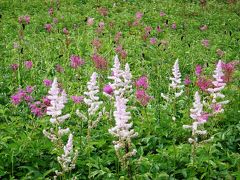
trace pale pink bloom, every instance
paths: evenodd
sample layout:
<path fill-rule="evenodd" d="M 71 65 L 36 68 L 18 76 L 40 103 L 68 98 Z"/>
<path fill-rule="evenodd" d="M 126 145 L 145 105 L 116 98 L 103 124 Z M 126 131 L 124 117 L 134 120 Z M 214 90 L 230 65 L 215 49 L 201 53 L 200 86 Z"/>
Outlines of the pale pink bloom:
<path fill-rule="evenodd" d="M 206 25 L 204 25 L 199 28 L 201 29 L 199 30 L 204 31 L 208 29 L 208 26 Z"/>
<path fill-rule="evenodd" d="M 94 18 L 88 17 L 87 21 L 87 25 L 90 26 L 92 26 L 94 23 Z"/>
<path fill-rule="evenodd" d="M 28 24 L 30 23 L 30 16 L 26 16 L 24 17 L 26 24 Z"/>
<path fill-rule="evenodd" d="M 51 32 L 52 26 L 51 24 L 45 24 L 44 27 L 48 32 Z"/>
<path fill-rule="evenodd" d="M 138 20 L 142 19 L 143 13 L 139 12 L 137 12 L 136 15 L 135 15 Z"/>
<path fill-rule="evenodd" d="M 209 47 L 209 40 L 205 39 L 201 41 L 202 45 L 205 47 Z"/>
<path fill-rule="evenodd" d="M 161 10 L 160 15 L 161 17 L 167 15 L 162 11 Z"/>
<path fill-rule="evenodd" d="M 97 79 L 98 75 L 95 71 L 91 76 L 90 80 L 87 84 L 87 89 L 89 90 L 83 93 L 86 95 L 84 99 L 84 102 L 89 106 L 88 111 L 89 115 L 93 115 L 97 112 L 100 107 L 100 106 L 103 102 L 99 100 L 99 98 L 97 94 L 99 93 L 99 86 L 97 84 Z"/>
<path fill-rule="evenodd" d="M 25 66 L 27 69 L 31 69 L 33 65 L 32 61 L 25 61 Z"/>
<path fill-rule="evenodd" d="M 155 45 L 157 43 L 157 39 L 155 38 L 150 38 L 150 44 Z"/>
<path fill-rule="evenodd" d="M 162 32 L 162 30 L 160 26 L 157 26 L 156 30 L 158 31 L 156 32 Z"/>
<path fill-rule="evenodd" d="M 177 27 L 176 23 L 173 23 L 171 27 L 173 28 L 171 29 L 176 29 Z"/>
<path fill-rule="evenodd" d="M 73 54 L 70 58 L 70 61 L 71 67 L 76 69 L 77 68 L 80 66 L 81 66 L 86 63 L 85 62 L 85 61 L 78 56 L 74 55 Z"/>
<path fill-rule="evenodd" d="M 64 28 L 63 29 L 63 33 L 66 35 L 70 34 L 69 33 L 69 32 L 66 27 Z"/>
<path fill-rule="evenodd" d="M 48 12 L 50 16 L 52 16 L 54 12 L 53 8 L 49 8 Z"/>

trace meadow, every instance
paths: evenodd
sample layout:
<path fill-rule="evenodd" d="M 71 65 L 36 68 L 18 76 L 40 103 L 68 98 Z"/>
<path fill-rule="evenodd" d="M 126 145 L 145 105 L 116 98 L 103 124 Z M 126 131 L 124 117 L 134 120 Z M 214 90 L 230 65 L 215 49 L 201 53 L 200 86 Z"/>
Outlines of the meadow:
<path fill-rule="evenodd" d="M 232 0 L 72 0 L 65 1 L 56 0 L 0 0 L 0 158 L 0 179 L 102 179 L 106 180 L 125 179 L 143 180 L 186 179 L 226 179 L 231 180 L 240 179 L 240 100 L 239 96 L 240 32 L 240 2 Z"/>

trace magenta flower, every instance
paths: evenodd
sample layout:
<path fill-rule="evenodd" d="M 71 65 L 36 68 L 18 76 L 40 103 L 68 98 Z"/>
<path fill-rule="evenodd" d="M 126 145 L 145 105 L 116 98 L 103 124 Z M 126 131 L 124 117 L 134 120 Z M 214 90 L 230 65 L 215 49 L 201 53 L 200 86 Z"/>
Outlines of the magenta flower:
<path fill-rule="evenodd" d="M 202 68 L 201 65 L 197 65 L 195 69 L 195 74 L 198 76 L 200 76 L 202 72 Z"/>
<path fill-rule="evenodd" d="M 140 88 L 147 89 L 148 87 L 148 78 L 145 76 L 141 76 L 136 82 L 135 84 L 138 90 Z"/>
<path fill-rule="evenodd" d="M 122 32 L 117 32 L 114 39 L 115 42 L 118 43 L 120 38 L 121 38 L 122 34 Z"/>
<path fill-rule="evenodd" d="M 80 103 L 84 100 L 84 96 L 71 96 L 71 98 L 74 102 L 75 104 L 79 104 Z"/>
<path fill-rule="evenodd" d="M 29 106 L 31 110 L 31 111 L 35 116 L 40 117 L 44 115 L 44 111 L 42 103 L 39 101 L 37 101 L 33 103 L 29 105 Z"/>
<path fill-rule="evenodd" d="M 24 17 L 26 24 L 28 24 L 30 23 L 30 16 L 26 16 Z"/>
<path fill-rule="evenodd" d="M 160 15 L 162 17 L 166 15 L 163 11 L 162 12 L 161 10 Z"/>
<path fill-rule="evenodd" d="M 144 13 L 138 12 L 137 11 L 136 15 L 135 15 L 138 20 L 140 20 L 142 18 L 143 14 Z"/>
<path fill-rule="evenodd" d="M 176 29 L 177 27 L 176 23 L 173 23 L 171 27 L 173 28 L 171 29 Z"/>
<path fill-rule="evenodd" d="M 52 26 L 51 24 L 45 24 L 44 28 L 49 32 L 51 32 Z"/>
<path fill-rule="evenodd" d="M 200 77 L 199 79 L 198 77 L 197 83 L 196 83 L 199 88 L 203 91 L 207 91 L 207 89 L 211 86 L 212 82 L 211 80 L 208 80 L 202 77 Z"/>
<path fill-rule="evenodd" d="M 51 100 L 47 97 L 43 97 L 42 100 L 44 105 L 49 106 L 51 105 Z"/>
<path fill-rule="evenodd" d="M 205 47 L 209 47 L 209 40 L 205 39 L 201 41 L 202 45 Z"/>
<path fill-rule="evenodd" d="M 107 67 L 107 63 L 106 59 L 98 54 L 94 53 L 92 57 L 92 59 L 94 62 L 96 68 L 99 69 L 106 69 Z"/>
<path fill-rule="evenodd" d="M 27 69 L 31 69 L 33 65 L 32 61 L 25 61 L 25 66 Z"/>
<path fill-rule="evenodd" d="M 235 70 L 235 66 L 237 63 L 233 61 L 232 62 L 226 63 L 222 62 L 222 68 L 224 71 L 224 76 L 221 78 L 225 81 L 223 82 L 228 82 L 230 81 Z"/>
<path fill-rule="evenodd" d="M 31 86 L 27 86 L 26 89 L 26 93 L 30 93 L 29 94 L 33 92 L 33 87 Z"/>
<path fill-rule="evenodd" d="M 54 12 L 54 10 L 51 6 L 51 8 L 49 8 L 48 12 L 50 16 L 52 16 Z"/>
<path fill-rule="evenodd" d="M 113 88 L 109 85 L 105 85 L 103 89 L 103 92 L 110 95 L 113 93 Z"/>
<path fill-rule="evenodd" d="M 149 102 L 151 98 L 150 96 L 146 94 L 145 90 L 137 90 L 136 93 L 136 97 L 138 101 L 139 101 L 142 106 L 146 106 Z"/>
<path fill-rule="evenodd" d="M 158 31 L 156 32 L 162 32 L 162 30 L 160 26 L 157 26 L 156 30 Z"/>
<path fill-rule="evenodd" d="M 191 80 L 190 80 L 189 76 L 186 76 L 185 81 L 184 79 L 184 84 L 187 85 L 191 84 Z"/>
<path fill-rule="evenodd" d="M 150 44 L 155 45 L 157 43 L 157 39 L 154 37 L 155 38 L 150 38 Z"/>
<path fill-rule="evenodd" d="M 79 67 L 80 66 L 81 66 L 86 62 L 78 56 L 74 55 L 73 54 L 70 58 L 71 63 L 70 63 L 72 68 L 76 68 L 75 69 Z"/>
<path fill-rule="evenodd" d="M 52 84 L 52 80 L 46 79 L 44 80 L 43 81 L 43 82 L 46 87 L 50 87 Z"/>
<path fill-rule="evenodd" d="M 69 32 L 66 27 L 64 28 L 63 29 L 63 33 L 66 35 L 70 34 L 69 33 Z"/>
<path fill-rule="evenodd" d="M 11 100 L 12 104 L 17 105 L 21 103 L 21 96 L 18 94 L 13 95 L 11 96 Z"/>
<path fill-rule="evenodd" d="M 11 64 L 11 68 L 14 72 L 15 71 L 19 68 L 19 65 L 17 64 Z"/>

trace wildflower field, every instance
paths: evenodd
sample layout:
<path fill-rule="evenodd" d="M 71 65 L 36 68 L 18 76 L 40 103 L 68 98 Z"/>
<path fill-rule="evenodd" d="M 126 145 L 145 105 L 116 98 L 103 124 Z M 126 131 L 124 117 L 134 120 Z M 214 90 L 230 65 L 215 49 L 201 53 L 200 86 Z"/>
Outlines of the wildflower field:
<path fill-rule="evenodd" d="M 0 149 L 0 179 L 35 179 L 81 179 L 125 180 L 210 179 L 223 179 L 234 180 L 240 179 L 240 114 L 239 105 L 240 27 L 240 1 L 235 0 L 68 0 L 0 0 Z"/>

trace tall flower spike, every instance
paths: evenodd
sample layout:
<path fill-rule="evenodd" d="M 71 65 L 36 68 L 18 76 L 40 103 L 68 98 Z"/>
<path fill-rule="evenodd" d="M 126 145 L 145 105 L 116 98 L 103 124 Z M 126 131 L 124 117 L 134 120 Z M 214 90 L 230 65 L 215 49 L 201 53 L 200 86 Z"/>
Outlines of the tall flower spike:
<path fill-rule="evenodd" d="M 67 144 L 63 147 L 64 153 L 65 154 L 61 154 L 63 155 L 57 157 L 57 159 L 62 168 L 62 172 L 60 172 L 56 171 L 56 174 L 59 175 L 63 174 L 64 172 L 68 172 L 73 169 L 75 168 L 76 160 L 78 155 L 78 151 L 76 149 L 74 153 L 73 151 L 73 135 L 70 133 L 69 135 Z"/>
<path fill-rule="evenodd" d="M 114 144 L 115 150 L 119 150 L 120 148 L 124 148 L 128 141 L 129 143 L 130 141 L 130 139 L 137 136 L 139 134 L 135 132 L 134 129 L 131 129 L 132 125 L 132 123 L 129 123 L 128 120 L 132 118 L 131 117 L 130 112 L 127 112 L 127 108 L 126 104 L 128 101 L 128 100 L 120 96 L 116 96 L 115 106 L 116 110 L 114 112 L 114 116 L 116 124 L 114 128 L 109 129 L 109 133 L 110 133 L 114 136 L 119 138 L 119 140 L 118 141 L 114 141 Z"/>
<path fill-rule="evenodd" d="M 99 91 L 99 87 L 97 85 L 97 78 L 98 76 L 96 72 L 94 72 L 91 77 L 90 81 L 87 84 L 87 86 L 88 92 L 84 92 L 84 93 L 87 97 L 84 98 L 84 102 L 89 106 L 88 112 L 90 116 L 91 115 L 95 114 L 99 108 L 99 106 L 104 102 L 100 101 L 99 100 L 99 96 L 98 98 L 97 94 Z"/>
<path fill-rule="evenodd" d="M 65 91 L 63 89 L 61 93 L 60 90 L 58 87 L 58 85 L 57 78 L 54 78 L 54 80 L 50 89 L 48 93 L 50 94 L 46 97 L 50 100 L 50 103 L 51 105 L 47 107 L 47 115 L 53 116 L 52 117 L 50 120 L 50 122 L 54 124 L 59 123 L 63 123 L 66 119 L 70 117 L 70 114 L 65 114 L 67 115 L 60 116 L 62 113 L 62 109 L 63 109 L 65 105 L 64 105 L 67 101 L 67 96 Z"/>
<path fill-rule="evenodd" d="M 117 96 L 122 96 L 127 92 L 131 92 L 132 90 L 132 76 L 130 70 L 130 68 L 128 64 L 125 65 L 125 70 L 123 70 L 121 69 L 121 65 L 117 55 L 116 55 L 114 59 L 114 64 L 112 69 L 111 67 L 112 73 L 112 75 L 107 78 L 114 81 L 110 85 L 114 91 L 114 95 Z"/>
<path fill-rule="evenodd" d="M 177 90 L 181 90 L 179 92 L 175 92 L 175 97 L 179 97 L 183 92 L 182 87 L 183 89 L 184 85 L 181 85 L 181 74 L 179 69 L 179 65 L 178 58 L 175 62 L 174 67 L 173 65 L 172 71 L 173 77 L 170 77 L 171 82 L 172 81 L 170 85 L 170 87 L 171 87 L 177 91 Z"/>
<path fill-rule="evenodd" d="M 223 79 L 224 74 L 222 68 L 222 64 L 221 60 L 219 60 L 213 75 L 213 76 L 215 80 L 211 82 L 214 86 L 214 88 L 208 88 L 207 90 L 211 93 L 212 99 L 212 107 L 214 111 L 214 113 L 220 113 L 224 111 L 224 109 L 222 107 L 223 104 L 227 104 L 229 102 L 228 100 L 220 102 L 217 102 L 218 97 L 219 98 L 223 99 L 226 96 L 221 93 L 221 90 L 223 90 L 226 84 Z"/>

